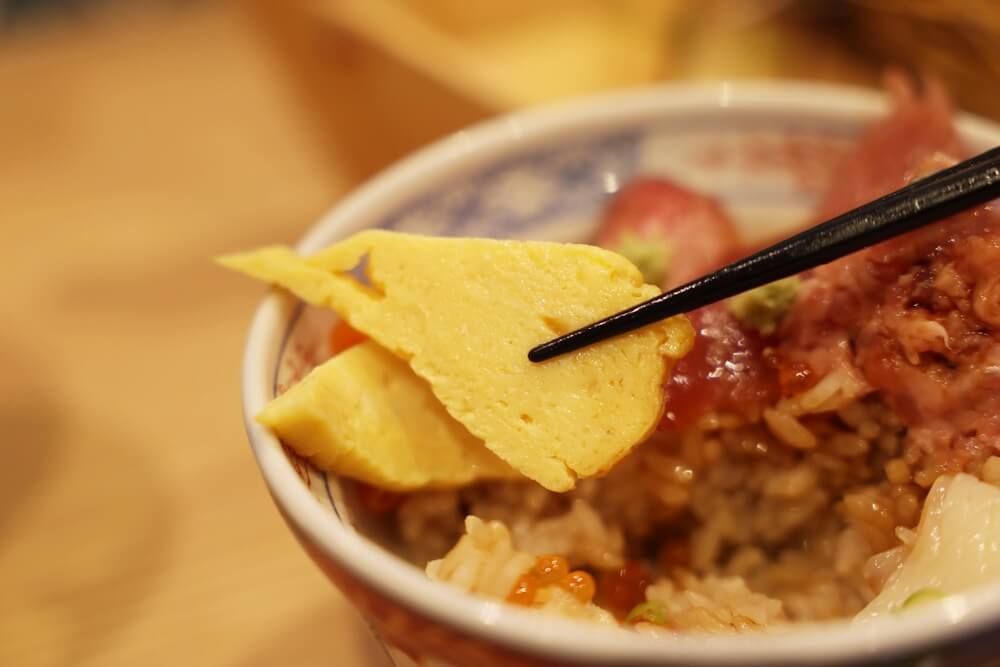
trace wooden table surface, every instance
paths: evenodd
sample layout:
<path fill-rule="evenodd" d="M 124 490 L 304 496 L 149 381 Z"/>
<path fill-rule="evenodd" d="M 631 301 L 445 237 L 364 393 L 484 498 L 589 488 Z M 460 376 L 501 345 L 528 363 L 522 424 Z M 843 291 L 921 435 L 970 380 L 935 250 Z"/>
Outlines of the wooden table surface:
<path fill-rule="evenodd" d="M 3 456 L 0 480 L 0 666 L 23 667 L 66 665 L 384 665 L 384 657 L 353 610 L 302 553 L 274 510 L 244 440 L 238 396 L 239 366 L 244 333 L 261 288 L 212 266 L 209 259 L 220 252 L 293 239 L 347 188 L 334 163 L 319 153 L 266 48 L 237 11 L 212 7 L 88 17 L 70 26 L 46 21 L 0 38 L 0 227 L 3 231 L 0 312 L 0 402 Z"/>

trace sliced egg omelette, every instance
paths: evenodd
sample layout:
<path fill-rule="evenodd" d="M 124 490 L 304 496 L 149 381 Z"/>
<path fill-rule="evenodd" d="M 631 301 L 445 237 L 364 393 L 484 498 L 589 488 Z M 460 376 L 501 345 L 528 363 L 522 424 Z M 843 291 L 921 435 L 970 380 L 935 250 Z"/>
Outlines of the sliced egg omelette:
<path fill-rule="evenodd" d="M 449 414 L 514 469 L 553 491 L 569 491 L 578 477 L 592 477 L 607 470 L 654 429 L 664 409 L 663 385 L 673 362 L 690 349 L 694 332 L 685 317 L 676 317 L 541 364 L 530 363 L 526 353 L 534 345 L 655 296 L 660 289 L 643 283 L 641 274 L 627 259 L 609 251 L 588 245 L 418 236 L 371 229 L 360 233 L 305 258 L 286 247 L 271 247 L 221 258 L 223 265 L 286 288 L 310 304 L 334 309 L 354 327 L 406 362 L 428 385 Z"/>
<path fill-rule="evenodd" d="M 402 361 L 374 342 L 366 341 L 346 350 L 312 370 L 306 377 L 270 402 L 258 417 L 258 421 L 270 428 L 301 455 L 313 461 L 318 466 L 393 491 L 407 491 L 427 487 L 458 486 L 480 479 L 519 477 L 516 472 L 492 453 L 462 425 L 450 417 L 431 391 L 427 382 L 418 376 Z"/>

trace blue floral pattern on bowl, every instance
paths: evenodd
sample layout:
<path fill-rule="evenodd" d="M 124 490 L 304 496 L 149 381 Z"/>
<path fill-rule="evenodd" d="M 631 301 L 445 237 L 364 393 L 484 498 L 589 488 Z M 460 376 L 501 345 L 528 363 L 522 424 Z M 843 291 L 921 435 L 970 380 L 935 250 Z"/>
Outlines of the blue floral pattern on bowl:
<path fill-rule="evenodd" d="M 505 159 L 456 184 L 432 192 L 407 204 L 386 219 L 380 226 L 398 231 L 428 234 L 491 237 L 508 237 L 569 215 L 589 213 L 599 208 L 608 193 L 616 189 L 619 182 L 636 176 L 640 131 L 632 130 L 613 134 L 582 145 L 538 150 Z"/>

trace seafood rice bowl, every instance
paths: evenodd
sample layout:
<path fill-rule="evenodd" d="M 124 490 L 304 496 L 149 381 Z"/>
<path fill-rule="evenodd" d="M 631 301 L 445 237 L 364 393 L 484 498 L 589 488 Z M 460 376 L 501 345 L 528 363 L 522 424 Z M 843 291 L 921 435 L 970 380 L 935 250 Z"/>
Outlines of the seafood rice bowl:
<path fill-rule="evenodd" d="M 407 557 L 426 568 L 429 576 L 477 593 L 600 623 L 626 623 L 654 631 L 745 631 L 781 623 L 835 619 L 862 613 L 904 561 L 934 482 L 962 473 L 1000 485 L 1000 340 L 1000 219 L 989 205 L 802 275 L 779 322 L 750 323 L 729 303 L 710 306 L 690 315 L 698 335 L 693 351 L 678 363 L 666 389 L 667 407 L 660 429 L 602 478 L 581 481 L 573 492 L 556 495 L 531 482 L 502 481 L 397 496 L 371 489 L 362 491 L 372 510 L 388 514 Z M 609 204 L 595 242 L 638 259 L 661 253 L 667 266 L 701 234 L 700 247 L 657 276 L 666 290 L 747 253 L 721 206 L 671 183 L 650 179 L 627 184 Z M 947 96 L 933 86 L 920 95 L 899 84 L 891 116 L 870 128 L 835 173 L 814 218 L 822 220 L 867 202 L 966 155 L 952 127 Z"/>
<path fill-rule="evenodd" d="M 900 614 L 1000 578 L 1000 281 L 1000 212 L 995 201 L 812 270 L 687 314 L 694 331 L 690 349 L 672 367 L 662 388 L 665 406 L 655 428 L 603 474 L 582 476 L 570 491 L 558 492 L 523 476 L 505 475 L 403 489 L 337 462 L 321 465 L 314 451 L 282 437 L 291 460 L 326 468 L 341 476 L 344 494 L 362 515 L 361 529 L 426 572 L 427 577 L 472 594 L 547 613 L 652 635 L 773 631 L 799 623 Z M 639 174 L 609 197 L 590 243 L 627 258 L 650 284 L 669 290 L 779 239 L 745 241 L 723 203 L 672 180 Z M 889 77 L 891 108 L 824 172 L 823 194 L 807 225 L 833 217 L 972 155 L 953 128 L 951 103 L 941 87 Z M 339 319 L 325 335 L 321 363 L 375 338 Z"/>

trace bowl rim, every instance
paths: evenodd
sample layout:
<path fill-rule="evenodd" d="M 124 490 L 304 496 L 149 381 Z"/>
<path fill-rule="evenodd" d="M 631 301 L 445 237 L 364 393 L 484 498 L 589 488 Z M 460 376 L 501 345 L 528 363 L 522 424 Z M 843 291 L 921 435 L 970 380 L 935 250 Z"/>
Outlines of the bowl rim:
<path fill-rule="evenodd" d="M 345 526 L 313 497 L 286 458 L 276 437 L 252 419 L 269 400 L 280 341 L 286 335 L 295 301 L 274 289 L 255 310 L 246 344 L 242 368 L 242 396 L 245 426 L 251 446 L 272 497 L 296 530 L 351 576 L 419 616 L 519 654 L 585 664 L 655 665 L 690 664 L 770 665 L 859 660 L 908 654 L 966 639 L 1000 624 L 1000 586 L 947 598 L 944 603 L 888 620 L 802 624 L 783 631 L 718 636 L 690 635 L 667 639 L 596 626 L 582 630 L 577 622 L 479 598 L 428 579 L 422 571 Z M 675 113 L 724 109 L 862 120 L 874 118 L 888 107 L 885 96 L 878 91 L 852 86 L 795 81 L 748 81 L 736 82 L 674 83 L 600 94 L 504 115 L 449 135 L 384 170 L 342 200 L 304 235 L 296 248 L 304 254 L 319 249 L 334 236 L 367 225 L 427 186 L 458 170 L 469 169 L 531 143 L 548 141 L 565 132 L 582 132 L 625 125 Z M 954 117 L 961 136 L 977 144 L 1000 145 L 1000 126 L 963 112 Z"/>

